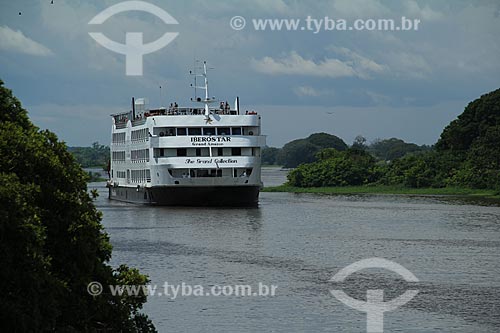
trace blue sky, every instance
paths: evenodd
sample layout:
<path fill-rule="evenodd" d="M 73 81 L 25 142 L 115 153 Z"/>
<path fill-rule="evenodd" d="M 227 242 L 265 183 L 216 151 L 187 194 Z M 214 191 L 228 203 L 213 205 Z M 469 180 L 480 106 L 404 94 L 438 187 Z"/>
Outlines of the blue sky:
<path fill-rule="evenodd" d="M 167 25 L 152 14 L 140 12 L 119 13 L 98 27 L 87 25 L 95 15 L 119 1 L 55 1 L 0 0 L 0 77 L 23 103 L 37 127 L 50 129 L 70 145 L 90 145 L 94 140 L 109 145 L 111 119 L 108 114 L 128 109 L 131 97 L 148 97 L 152 107 L 160 104 L 160 84 L 164 103 L 176 102 L 185 106 L 192 95 L 190 71 L 194 59 L 206 60 L 214 70 L 210 73 L 211 95 L 232 102 L 238 94 L 243 109 L 255 110 L 263 114 L 263 128 L 270 145 L 279 146 L 293 139 L 321 131 L 338 135 L 350 144 L 358 133 L 370 139 L 396 137 L 420 144 L 434 144 L 444 126 L 461 113 L 468 102 L 500 86 L 500 3 L 496 1 L 416 1 L 412 0 L 392 1 L 345 0 L 315 1 L 260 0 L 256 1 L 147 1 L 165 10 L 178 21 L 179 25 Z M 421 20 L 418 31 L 293 31 L 254 31 L 251 19 L 278 18 L 305 19 L 308 15 L 318 19 L 326 17 L 346 20 L 408 17 Z M 125 57 L 101 46 L 88 35 L 93 31 L 100 31 L 113 40 L 124 43 L 126 32 L 142 31 L 146 42 L 154 41 L 168 31 L 180 33 L 174 41 L 159 51 L 144 56 L 144 76 L 125 76 Z M 242 31 L 233 30 L 228 23 L 235 14 L 245 17 L 248 23 Z"/>

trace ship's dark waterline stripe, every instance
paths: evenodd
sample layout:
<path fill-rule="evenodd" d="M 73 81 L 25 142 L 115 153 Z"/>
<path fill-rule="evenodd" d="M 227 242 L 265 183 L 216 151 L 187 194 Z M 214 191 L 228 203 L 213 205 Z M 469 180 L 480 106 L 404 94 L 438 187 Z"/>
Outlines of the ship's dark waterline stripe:
<path fill-rule="evenodd" d="M 205 186 L 201 187 L 165 186 L 164 187 L 142 188 L 137 188 L 119 187 L 109 188 L 109 198 L 111 199 L 134 203 L 153 205 L 170 206 L 217 206 L 240 207 L 256 207 L 258 203 L 259 192 L 260 190 L 259 186 Z"/>

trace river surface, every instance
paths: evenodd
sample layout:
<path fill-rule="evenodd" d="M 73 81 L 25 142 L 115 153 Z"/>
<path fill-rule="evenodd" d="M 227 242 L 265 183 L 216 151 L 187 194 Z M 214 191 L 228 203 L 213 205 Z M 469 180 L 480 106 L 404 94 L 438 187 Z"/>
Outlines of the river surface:
<path fill-rule="evenodd" d="M 174 297 L 173 291 L 149 297 L 143 309 L 160 332 L 366 332 L 367 314 L 348 307 L 331 295 L 330 290 L 341 289 L 351 297 L 366 301 L 367 289 L 384 289 L 386 301 L 399 296 L 409 289 L 416 289 L 420 292 L 409 303 L 384 314 L 384 332 L 500 332 L 500 207 L 480 201 L 472 202 L 457 198 L 379 195 L 326 195 L 275 193 L 261 193 L 259 208 L 245 209 L 151 207 L 108 201 L 103 183 L 91 183 L 88 188 L 98 188 L 101 194 L 96 203 L 103 214 L 103 223 L 114 247 L 111 265 L 127 264 L 148 275 L 159 292 L 166 282 L 173 287 L 185 285 L 185 294 Z M 399 275 L 383 269 L 366 269 L 353 274 L 342 283 L 330 283 L 330 278 L 346 266 L 359 260 L 374 257 L 384 258 L 400 264 L 413 273 L 420 281 L 408 283 Z M 229 295 L 233 286 L 249 284 L 254 292 L 260 284 L 269 288 L 275 286 L 275 296 L 262 296 L 266 290 L 262 286 L 260 294 L 245 296 Z M 263 180 L 268 187 L 284 182 L 285 173 L 277 169 L 263 169 Z M 225 288 L 228 295 L 189 296 L 189 287 L 220 291 Z"/>

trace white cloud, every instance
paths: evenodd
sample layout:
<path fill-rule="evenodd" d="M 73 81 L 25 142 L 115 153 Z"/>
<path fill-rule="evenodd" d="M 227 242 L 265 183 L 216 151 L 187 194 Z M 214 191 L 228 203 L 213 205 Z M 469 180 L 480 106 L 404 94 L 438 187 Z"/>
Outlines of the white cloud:
<path fill-rule="evenodd" d="M 371 0 L 353 0 L 349 1 L 341 0 L 337 0 L 332 3 L 333 13 L 331 14 L 336 16 L 334 17 L 353 18 L 370 18 L 383 16 L 388 15 L 391 11 L 381 3 L 379 1 Z"/>
<path fill-rule="evenodd" d="M 406 2 L 405 1 L 406 12 L 410 15 L 421 18 L 427 21 L 430 20 L 435 20 L 440 19 L 443 15 L 439 12 L 434 10 L 427 5 L 420 7 L 420 6 L 416 1 L 410 0 Z"/>
<path fill-rule="evenodd" d="M 312 97 L 327 96 L 331 97 L 335 96 L 335 91 L 332 89 L 320 89 L 309 86 L 298 86 L 293 88 L 293 91 L 296 96 L 301 97 Z"/>
<path fill-rule="evenodd" d="M 360 55 L 357 53 L 347 48 L 343 47 L 338 47 L 332 46 L 326 49 L 331 50 L 347 59 L 346 62 L 351 66 L 356 69 L 359 77 L 368 78 L 370 73 L 380 73 L 384 71 L 385 67 L 370 59 Z"/>
<path fill-rule="evenodd" d="M 306 86 L 298 86 L 293 89 L 294 92 L 297 96 L 302 97 L 306 96 L 311 97 L 316 97 L 320 95 L 320 92 L 313 88 L 314 87 Z"/>
<path fill-rule="evenodd" d="M 252 59 L 252 64 L 253 68 L 260 72 L 277 75 L 281 74 L 313 76 L 322 77 L 357 77 L 365 79 L 369 78 L 369 74 L 375 72 L 382 72 L 384 67 L 371 60 L 361 56 L 351 50 L 344 48 L 340 48 L 339 52 L 348 59 L 344 61 L 334 58 L 325 58 L 324 60 L 316 62 L 313 60 L 305 59 L 293 50 L 289 55 L 280 59 L 275 59 L 271 57 L 265 57 L 260 60 Z"/>
<path fill-rule="evenodd" d="M 26 54 L 38 56 L 48 56 L 54 54 L 51 50 L 43 45 L 27 37 L 19 30 L 16 31 L 6 26 L 0 26 L 0 49 L 13 52 Z"/>
<path fill-rule="evenodd" d="M 433 72 L 432 68 L 423 56 L 415 53 L 401 52 L 388 52 L 385 56 L 391 70 L 396 76 L 404 76 L 412 78 L 424 78 L 429 76 Z"/>

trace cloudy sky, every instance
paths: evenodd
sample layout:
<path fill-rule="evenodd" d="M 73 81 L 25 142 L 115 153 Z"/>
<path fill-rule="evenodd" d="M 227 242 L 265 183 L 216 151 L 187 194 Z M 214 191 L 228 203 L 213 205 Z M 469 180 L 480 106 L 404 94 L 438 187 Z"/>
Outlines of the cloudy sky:
<path fill-rule="evenodd" d="M 255 110 L 263 115 L 263 128 L 271 146 L 280 146 L 290 140 L 321 131 L 338 135 L 350 144 L 358 133 L 370 139 L 396 137 L 420 144 L 434 144 L 444 126 L 461 113 L 468 102 L 500 86 L 500 4 L 499 0 L 483 1 L 438 0 L 434 1 L 331 0 L 327 1 L 267 0 L 245 1 L 170 1 L 148 0 L 170 14 L 179 24 L 167 24 L 151 13 L 134 11 L 117 14 L 100 25 L 88 25 L 89 21 L 104 9 L 122 1 L 72 0 L 32 0 L 0 1 L 0 77 L 23 103 L 36 125 L 54 131 L 70 145 L 90 145 L 93 141 L 109 144 L 111 120 L 109 114 L 128 109 L 131 97 L 148 97 L 152 107 L 175 101 L 186 106 L 193 93 L 189 73 L 195 59 L 206 60 L 213 69 L 210 74 L 211 96 L 232 102 L 238 94 L 243 109 Z M 308 18 L 346 20 L 349 24 L 358 19 L 393 19 L 398 23 L 402 16 L 421 20 L 417 31 L 330 31 L 322 29 L 316 33 L 307 29 L 292 31 L 255 31 L 252 19 L 304 19 Z M 146 43 L 156 40 L 166 32 L 179 32 L 178 36 L 163 49 L 144 56 L 143 76 L 125 76 L 125 56 L 106 49 L 89 36 L 89 32 L 101 32 L 118 43 L 124 43 L 126 32 L 142 32 Z M 248 24 L 241 30 L 233 30 L 229 23 L 233 16 L 243 16 Z"/>

